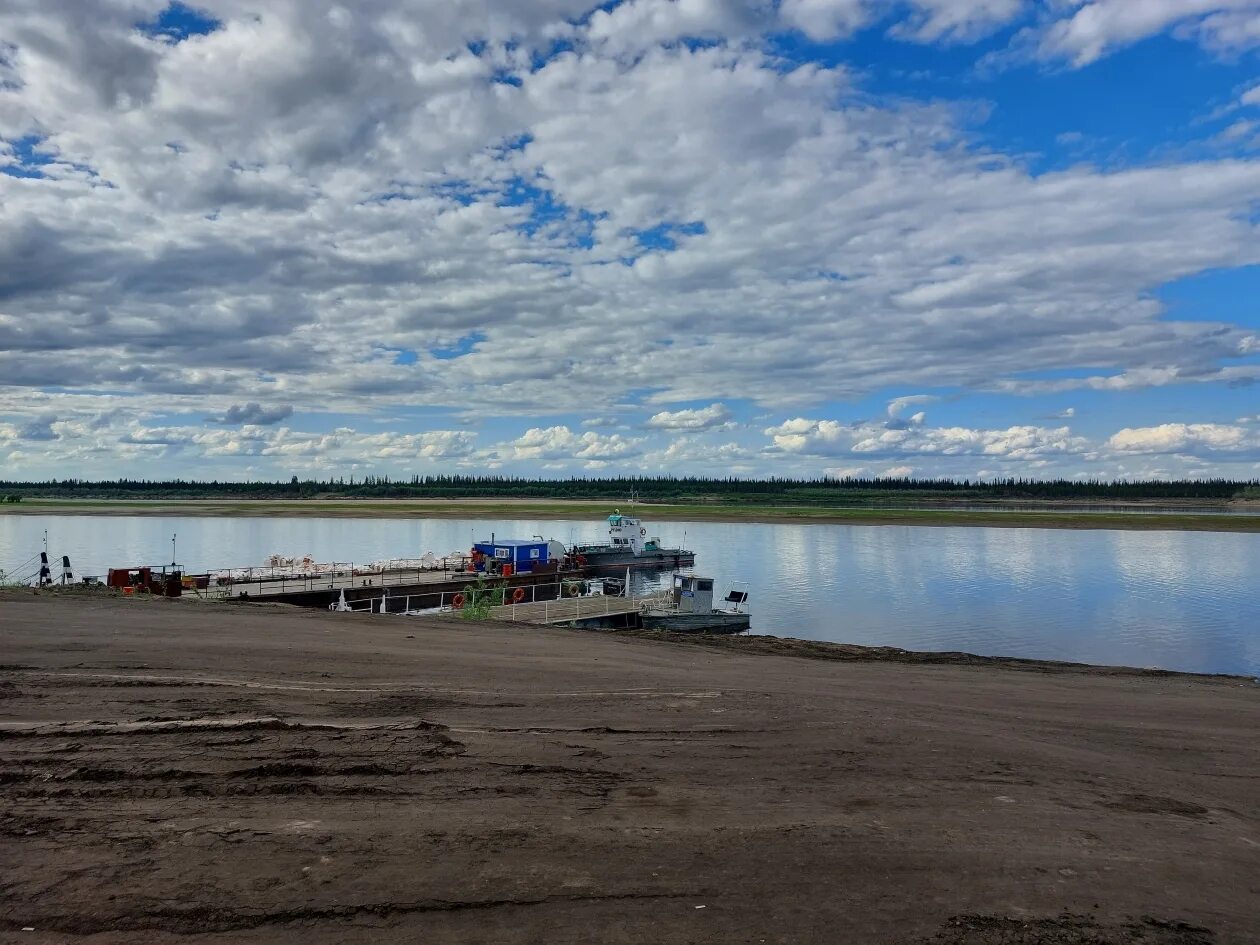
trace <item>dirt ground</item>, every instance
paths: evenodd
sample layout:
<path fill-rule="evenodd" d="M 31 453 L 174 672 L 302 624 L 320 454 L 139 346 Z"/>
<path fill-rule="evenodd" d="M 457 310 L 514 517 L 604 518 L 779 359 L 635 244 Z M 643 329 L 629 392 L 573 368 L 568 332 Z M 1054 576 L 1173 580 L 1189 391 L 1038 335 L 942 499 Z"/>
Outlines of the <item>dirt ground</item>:
<path fill-rule="evenodd" d="M 599 634 L 251 606 L 37 596 L 29 592 L 0 597 L 0 937 L 5 942 L 441 943 L 890 943 L 894 945 L 1219 945 L 1260 942 L 1260 687 L 1250 681 L 999 666 L 835 660 Z"/>

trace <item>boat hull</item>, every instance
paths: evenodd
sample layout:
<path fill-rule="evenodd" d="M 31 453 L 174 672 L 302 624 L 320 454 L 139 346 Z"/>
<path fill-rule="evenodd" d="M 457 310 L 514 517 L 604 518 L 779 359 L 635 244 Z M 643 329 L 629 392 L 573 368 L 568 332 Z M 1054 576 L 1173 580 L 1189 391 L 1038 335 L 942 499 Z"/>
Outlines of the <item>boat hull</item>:
<path fill-rule="evenodd" d="M 574 555 L 585 559 L 584 570 L 591 573 L 600 573 L 613 574 L 622 572 L 626 569 L 670 570 L 682 567 L 693 567 L 695 562 L 695 553 L 679 549 L 661 549 L 640 554 L 618 550 L 603 550 L 579 547 L 574 550 Z"/>
<path fill-rule="evenodd" d="M 698 613 L 656 612 L 648 611 L 641 615 L 643 629 L 666 631 L 680 633 L 736 634 L 749 630 L 751 623 L 749 614 L 739 614 L 716 611 L 708 614 Z"/>

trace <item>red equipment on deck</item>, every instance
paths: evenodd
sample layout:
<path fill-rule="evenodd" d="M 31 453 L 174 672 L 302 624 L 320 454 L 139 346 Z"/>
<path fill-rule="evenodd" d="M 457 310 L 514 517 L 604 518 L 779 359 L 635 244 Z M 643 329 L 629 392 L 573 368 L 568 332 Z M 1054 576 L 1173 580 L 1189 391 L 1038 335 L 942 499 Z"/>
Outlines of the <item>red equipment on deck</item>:
<path fill-rule="evenodd" d="M 108 569 L 107 586 L 121 590 L 124 594 L 137 592 L 170 597 L 180 597 L 182 593 L 182 572 L 178 570 L 168 571 L 164 568 L 158 569 L 148 566 L 130 568 Z"/>

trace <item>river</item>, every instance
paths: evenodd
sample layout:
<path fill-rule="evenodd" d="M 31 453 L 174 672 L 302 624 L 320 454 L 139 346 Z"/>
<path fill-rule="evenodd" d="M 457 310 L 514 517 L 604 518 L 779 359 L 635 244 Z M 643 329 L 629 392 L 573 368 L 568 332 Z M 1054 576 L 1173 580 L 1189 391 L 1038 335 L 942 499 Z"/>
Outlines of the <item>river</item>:
<path fill-rule="evenodd" d="M 817 640 L 1198 671 L 1260 675 L 1260 534 L 883 526 L 691 523 L 648 524 L 667 546 L 684 542 L 697 552 L 697 570 L 716 579 L 720 597 L 733 582 L 747 583 L 755 632 Z M 262 563 L 269 554 L 312 555 L 316 560 L 364 563 L 377 559 L 466 550 L 474 539 L 543 536 L 569 543 L 602 539 L 606 527 L 600 522 L 313 518 L 247 518 L 0 515 L 0 567 L 11 571 L 42 549 L 45 529 L 51 555 L 69 554 L 77 575 L 103 575 L 107 568 L 171 561 L 174 534 L 176 559 L 190 572 Z"/>

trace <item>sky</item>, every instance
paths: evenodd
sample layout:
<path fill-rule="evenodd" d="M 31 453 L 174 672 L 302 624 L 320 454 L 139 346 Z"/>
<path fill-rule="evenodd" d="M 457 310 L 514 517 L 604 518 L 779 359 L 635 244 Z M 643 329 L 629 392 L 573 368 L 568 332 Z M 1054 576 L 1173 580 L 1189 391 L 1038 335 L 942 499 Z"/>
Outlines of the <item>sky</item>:
<path fill-rule="evenodd" d="M 1184 478 L 1260 479 L 1260 0 L 551 0 L 5 0 L 0 5 L 0 479 L 172 477 L 224 480 L 438 474 Z"/>

